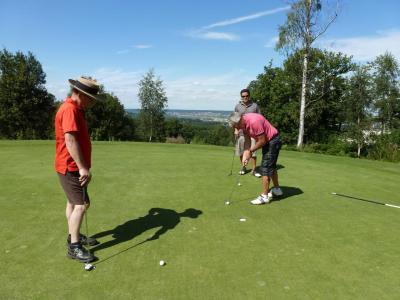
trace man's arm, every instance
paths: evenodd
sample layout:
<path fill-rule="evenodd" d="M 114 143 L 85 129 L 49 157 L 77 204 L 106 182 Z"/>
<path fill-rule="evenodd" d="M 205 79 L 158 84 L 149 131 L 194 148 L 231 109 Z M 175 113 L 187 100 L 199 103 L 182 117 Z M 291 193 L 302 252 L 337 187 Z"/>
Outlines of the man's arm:
<path fill-rule="evenodd" d="M 253 152 L 263 147 L 266 143 L 267 142 L 264 133 L 263 133 L 255 138 L 256 142 L 254 146 L 252 147 L 245 147 L 245 152 L 244 150 L 242 161 L 243 165 L 247 165 L 249 161 L 249 160 L 252 156 Z M 250 140 L 249 136 L 248 139 Z"/>
<path fill-rule="evenodd" d="M 87 185 L 90 181 L 91 179 L 91 175 L 84 159 L 82 151 L 76 137 L 76 133 L 74 132 L 68 132 L 63 136 L 65 136 L 65 140 L 67 149 L 73 159 L 77 165 L 79 169 L 80 178 L 79 179 L 81 183 L 82 187 L 83 186 Z"/>

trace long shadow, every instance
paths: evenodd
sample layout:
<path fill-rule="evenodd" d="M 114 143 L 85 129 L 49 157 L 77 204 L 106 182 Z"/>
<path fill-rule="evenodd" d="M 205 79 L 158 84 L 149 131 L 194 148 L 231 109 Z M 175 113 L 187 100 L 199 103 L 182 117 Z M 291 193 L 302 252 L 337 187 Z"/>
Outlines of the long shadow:
<path fill-rule="evenodd" d="M 303 194 L 303 191 L 299 188 L 297 187 L 281 186 L 280 187 L 283 193 L 283 195 L 275 198 L 271 201 L 279 201 L 298 195 Z"/>
<path fill-rule="evenodd" d="M 184 212 L 179 213 L 171 209 L 159 208 L 151 208 L 146 216 L 131 220 L 117 226 L 113 229 L 101 232 L 92 236 L 95 238 L 99 238 L 112 235 L 113 239 L 90 249 L 94 252 L 111 247 L 123 242 L 131 240 L 148 230 L 160 227 L 160 229 L 149 238 L 122 251 L 121 253 L 145 242 L 156 240 L 162 235 L 176 227 L 179 223 L 182 217 L 196 218 L 203 212 L 193 208 L 186 209 Z"/>

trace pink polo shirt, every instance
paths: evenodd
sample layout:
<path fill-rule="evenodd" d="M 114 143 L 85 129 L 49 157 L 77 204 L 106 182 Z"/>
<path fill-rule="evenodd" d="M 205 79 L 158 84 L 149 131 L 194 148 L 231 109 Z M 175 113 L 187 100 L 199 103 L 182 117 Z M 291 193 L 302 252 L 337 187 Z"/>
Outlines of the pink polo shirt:
<path fill-rule="evenodd" d="M 244 126 L 243 130 L 245 134 L 246 134 L 252 138 L 257 138 L 257 136 L 264 134 L 266 138 L 267 141 L 271 140 L 274 136 L 278 134 L 278 130 L 270 124 L 268 120 L 262 115 L 257 113 L 248 113 L 242 116 L 242 117 L 244 121 Z"/>

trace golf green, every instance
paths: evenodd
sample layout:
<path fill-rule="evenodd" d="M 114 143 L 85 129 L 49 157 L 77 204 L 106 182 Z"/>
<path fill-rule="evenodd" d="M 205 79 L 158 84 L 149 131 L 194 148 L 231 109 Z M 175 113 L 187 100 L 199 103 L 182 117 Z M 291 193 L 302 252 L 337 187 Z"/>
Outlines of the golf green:
<path fill-rule="evenodd" d="M 1 228 L 0 283 L 0 299 L 368 299 L 398 299 L 400 292 L 399 250 L 400 246 L 400 209 L 375 204 L 364 200 L 400 205 L 400 164 L 296 152 L 282 151 L 279 160 L 279 175 L 284 197 L 267 205 L 253 206 L 248 203 L 261 192 L 261 181 L 249 174 L 240 177 L 241 187 L 236 182 L 239 160 L 235 158 L 234 175 L 228 176 L 232 159 L 232 148 L 214 146 L 108 142 L 93 142 L 93 180 L 88 189 L 92 203 L 88 216 L 89 234 L 97 236 L 101 244 L 93 249 L 98 259 L 92 272 L 86 272 L 82 264 L 66 258 L 66 243 L 65 198 L 53 168 L 55 141 L 0 141 L 0 224 Z M 331 195 L 333 191 L 353 198 Z M 160 266 L 159 260 L 165 260 L 166 266 Z M 227 199 L 233 187 L 232 199 Z M 231 205 L 225 205 L 225 200 L 231 200 Z"/>

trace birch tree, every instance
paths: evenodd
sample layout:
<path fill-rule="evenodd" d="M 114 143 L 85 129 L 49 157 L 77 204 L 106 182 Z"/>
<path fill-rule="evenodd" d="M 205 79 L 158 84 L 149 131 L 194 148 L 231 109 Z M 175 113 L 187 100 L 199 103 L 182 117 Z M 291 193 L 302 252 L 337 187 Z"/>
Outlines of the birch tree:
<path fill-rule="evenodd" d="M 325 33 L 328 28 L 334 21 L 337 17 L 338 13 L 338 4 L 334 10 L 328 10 L 334 12 L 331 14 L 322 9 L 322 0 L 298 0 L 291 3 L 291 9 L 288 13 L 286 23 L 279 27 L 279 38 L 275 49 L 288 53 L 302 50 L 303 54 L 302 80 L 300 105 L 299 128 L 297 147 L 302 149 L 304 141 L 304 126 L 306 105 L 308 64 L 310 52 L 314 42 Z"/>
<path fill-rule="evenodd" d="M 160 141 L 163 136 L 165 116 L 165 109 L 167 106 L 167 98 L 163 83 L 160 79 L 155 77 L 154 69 L 150 69 L 139 82 L 139 90 L 138 97 L 141 104 L 140 117 L 142 124 L 144 133 L 150 143 L 155 138 Z"/>

